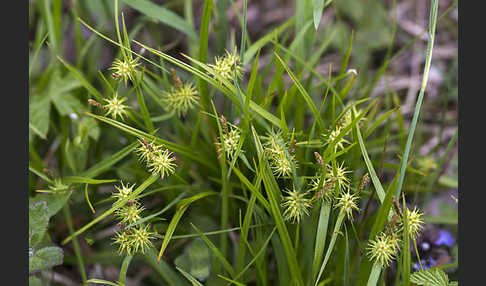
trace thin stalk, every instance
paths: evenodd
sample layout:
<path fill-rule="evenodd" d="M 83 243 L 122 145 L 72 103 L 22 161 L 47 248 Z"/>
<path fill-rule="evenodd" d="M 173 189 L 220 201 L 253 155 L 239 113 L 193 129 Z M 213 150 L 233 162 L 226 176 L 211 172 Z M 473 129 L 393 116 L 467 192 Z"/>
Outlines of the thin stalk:
<path fill-rule="evenodd" d="M 402 187 L 404 181 L 406 168 L 414 134 L 418 120 L 419 115 L 421 107 L 428 78 L 431 63 L 432 55 L 432 50 L 434 42 L 437 18 L 438 0 L 432 0 L 430 15 L 429 36 L 427 50 L 426 60 L 424 68 L 423 78 L 421 87 L 417 101 L 415 107 L 415 109 L 406 144 L 401 163 L 400 174 L 398 181 L 396 192 L 396 196 L 399 197 Z"/>
<path fill-rule="evenodd" d="M 77 237 L 73 237 L 73 247 L 81 276 L 83 285 L 88 285 L 87 282 L 87 277 L 86 272 L 84 267 L 84 263 L 81 252 Z M 71 216 L 69 205 L 70 204 L 65 204 L 63 208 L 63 211 L 66 221 L 70 235 L 73 235 L 74 231 Z"/>

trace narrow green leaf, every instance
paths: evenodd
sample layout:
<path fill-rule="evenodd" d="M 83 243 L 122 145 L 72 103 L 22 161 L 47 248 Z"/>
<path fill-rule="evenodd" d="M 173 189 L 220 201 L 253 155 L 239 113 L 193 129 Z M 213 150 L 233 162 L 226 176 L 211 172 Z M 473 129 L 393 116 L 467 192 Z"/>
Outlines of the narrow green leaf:
<path fill-rule="evenodd" d="M 188 22 L 178 15 L 166 8 L 158 5 L 150 1 L 146 0 L 121 0 L 125 3 L 145 15 L 153 18 L 163 23 L 184 33 L 192 40 L 196 42 L 198 37 L 194 29 Z"/>

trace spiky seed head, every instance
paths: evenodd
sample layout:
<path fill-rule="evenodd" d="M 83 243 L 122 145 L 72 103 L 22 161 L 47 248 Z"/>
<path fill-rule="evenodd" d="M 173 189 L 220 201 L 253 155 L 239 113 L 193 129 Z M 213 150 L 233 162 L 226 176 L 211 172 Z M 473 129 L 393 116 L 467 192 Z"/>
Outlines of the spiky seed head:
<path fill-rule="evenodd" d="M 123 255 L 125 253 L 130 256 L 133 252 L 133 242 L 131 236 L 131 234 L 127 231 L 122 231 L 120 232 L 116 232 L 113 238 L 112 237 L 113 243 L 120 245 L 119 246 L 118 251 L 119 255 Z"/>
<path fill-rule="evenodd" d="M 113 74 L 112 74 L 114 78 L 121 79 L 124 81 L 125 85 L 126 85 L 129 78 L 132 82 L 133 80 L 133 75 L 136 71 L 135 67 L 136 68 L 139 64 L 137 59 L 130 60 L 124 61 L 126 60 L 115 59 L 110 68 L 110 70 L 114 70 Z"/>
<path fill-rule="evenodd" d="M 310 188 L 309 190 L 314 192 L 315 193 L 313 198 L 311 199 L 314 200 L 320 198 L 328 202 L 332 202 L 334 199 L 336 195 L 334 184 L 335 180 L 331 178 L 331 179 L 324 177 L 323 182 L 321 188 L 319 188 L 319 184 L 321 179 L 320 176 L 313 177 L 310 183 Z"/>
<path fill-rule="evenodd" d="M 178 116 L 184 115 L 198 103 L 197 96 L 197 91 L 191 83 L 186 83 L 176 87 L 172 87 L 170 91 L 166 93 L 165 99 L 163 101 L 167 104 L 168 110 L 174 111 Z"/>
<path fill-rule="evenodd" d="M 235 71 L 237 78 L 242 78 L 242 65 L 237 54 L 232 54 L 226 50 L 225 56 L 221 57 L 215 57 L 215 63 L 208 66 L 211 67 L 210 74 L 214 75 L 218 75 L 230 81 L 233 80 L 233 75 Z"/>
<path fill-rule="evenodd" d="M 151 241 L 151 240 L 155 238 L 154 233 L 149 231 L 149 225 L 143 226 L 139 225 L 139 226 L 133 229 L 133 233 L 131 237 L 132 242 L 133 246 L 135 252 L 139 252 L 143 254 L 145 254 L 146 250 L 153 245 Z"/>
<path fill-rule="evenodd" d="M 415 206 L 414 208 L 411 212 L 407 207 L 408 228 L 409 235 L 413 238 L 415 238 L 419 233 L 422 230 L 424 222 L 421 218 L 422 214 Z M 403 218 L 400 223 L 401 231 L 405 230 L 404 229 L 404 225 Z"/>
<path fill-rule="evenodd" d="M 152 142 L 149 142 L 142 138 L 143 139 L 139 139 L 140 146 L 134 151 L 139 155 L 139 159 L 142 161 L 148 162 L 155 156 L 160 153 L 163 147 L 161 145 L 157 145 Z"/>
<path fill-rule="evenodd" d="M 323 136 L 325 140 L 327 145 L 329 145 L 337 139 L 341 133 L 342 132 L 342 128 L 338 127 L 336 129 L 332 130 L 330 130 L 322 135 Z M 344 149 L 344 144 L 350 144 L 350 142 L 348 141 L 343 137 L 337 141 L 334 146 L 334 151 L 336 151 L 339 149 Z"/>
<path fill-rule="evenodd" d="M 309 215 L 309 210 L 312 205 L 310 199 L 306 198 L 306 194 L 302 192 L 298 192 L 297 190 L 293 189 L 292 191 L 286 190 L 287 195 L 283 197 L 283 201 L 281 206 L 285 209 L 283 215 L 285 219 L 290 221 L 293 223 L 299 223 L 302 218 L 306 215 Z"/>
<path fill-rule="evenodd" d="M 127 100 L 126 96 L 125 98 L 118 98 L 118 94 L 116 92 L 113 97 L 110 99 L 103 99 L 108 103 L 104 105 L 104 109 L 107 110 L 105 116 L 111 115 L 112 119 L 116 119 L 119 115 L 123 121 L 124 115 L 126 115 L 126 110 L 127 106 L 122 103 Z"/>
<path fill-rule="evenodd" d="M 176 164 L 174 163 L 175 159 L 173 156 L 172 152 L 171 152 L 166 149 L 162 149 L 164 150 L 161 150 L 152 157 L 147 164 L 151 171 L 153 175 L 160 174 L 162 179 L 166 176 L 168 176 L 175 172 L 175 170 Z"/>
<path fill-rule="evenodd" d="M 130 224 L 137 222 L 141 217 L 140 216 L 141 213 L 144 209 L 145 208 L 135 201 L 133 204 L 127 205 L 124 206 L 116 210 L 115 215 L 119 218 L 121 223 Z"/>
<path fill-rule="evenodd" d="M 353 220 L 353 213 L 352 215 L 353 210 L 360 210 L 357 206 L 357 202 L 358 198 L 355 194 L 351 194 L 349 191 L 344 193 L 336 200 L 338 201 L 335 207 L 340 209 L 345 212 L 349 220 Z"/>
<path fill-rule="evenodd" d="M 344 167 L 344 162 L 342 162 L 340 166 L 339 163 L 336 168 L 336 173 L 334 173 L 334 171 L 331 165 L 326 165 L 327 169 L 326 173 L 326 177 L 329 179 L 335 179 L 339 188 L 338 192 L 336 193 L 341 193 L 344 189 L 349 188 L 350 179 L 347 176 L 348 173 L 351 173 L 351 171 L 348 171 L 346 167 Z"/>
<path fill-rule="evenodd" d="M 134 185 L 130 186 L 128 184 L 126 185 L 123 184 L 123 182 L 121 182 L 121 187 L 119 186 L 115 186 L 115 188 L 118 192 L 112 194 L 112 197 L 116 199 L 118 200 L 116 201 L 122 200 L 129 197 L 132 192 L 133 188 Z"/>
<path fill-rule="evenodd" d="M 221 142 L 217 142 L 216 145 L 217 150 L 218 154 L 222 154 L 223 150 L 223 145 L 224 147 L 224 151 L 228 159 L 232 159 L 236 153 L 240 139 L 241 135 L 240 131 L 238 127 L 227 124 L 224 126 L 230 126 L 227 130 L 227 132 L 223 133 L 221 138 L 220 139 Z M 241 152 L 244 150 L 240 150 Z"/>
<path fill-rule="evenodd" d="M 368 251 L 367 253 L 369 258 L 379 264 L 383 267 L 387 267 L 394 258 L 398 248 L 396 239 L 382 232 L 382 233 L 378 234 L 374 240 L 370 240 L 367 247 Z"/>
<path fill-rule="evenodd" d="M 287 142 L 284 142 L 280 132 L 276 133 L 272 131 L 265 139 L 266 139 L 264 143 L 266 153 L 270 154 L 270 159 L 271 167 L 275 176 L 279 177 L 290 176 L 291 174 L 291 164 L 293 163 L 295 167 L 297 167 L 297 163 L 294 155 L 289 152 L 285 152 L 283 146 L 287 147 Z"/>

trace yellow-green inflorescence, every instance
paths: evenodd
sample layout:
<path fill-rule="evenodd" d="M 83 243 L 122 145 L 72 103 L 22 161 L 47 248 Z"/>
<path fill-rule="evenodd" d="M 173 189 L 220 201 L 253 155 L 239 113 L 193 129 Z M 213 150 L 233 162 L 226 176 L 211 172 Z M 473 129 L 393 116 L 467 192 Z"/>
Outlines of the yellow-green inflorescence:
<path fill-rule="evenodd" d="M 175 159 L 172 152 L 165 148 L 161 145 L 157 145 L 152 142 L 149 142 L 144 139 L 140 140 L 139 139 L 140 145 L 135 151 L 139 154 L 141 161 L 145 162 L 151 173 L 154 175 L 160 174 L 161 178 L 168 176 L 175 172 Z"/>
<path fill-rule="evenodd" d="M 331 202 L 344 192 L 344 190 L 348 189 L 350 181 L 347 174 L 350 173 L 344 165 L 342 161 L 341 165 L 337 164 L 335 172 L 330 164 L 326 165 L 326 171 L 323 182 L 320 189 L 318 189 L 320 181 L 320 174 L 317 174 L 311 181 L 310 186 L 310 190 L 316 193 L 315 197 L 316 196 Z"/>
<path fill-rule="evenodd" d="M 273 172 L 277 177 L 287 177 L 291 175 L 292 167 L 292 162 L 296 168 L 297 166 L 295 156 L 289 152 L 288 144 L 284 142 L 280 133 L 270 132 L 266 139 L 264 144 L 265 150 L 270 156 L 270 161 Z M 287 150 L 286 153 L 283 147 L 284 145 Z"/>
<path fill-rule="evenodd" d="M 126 85 L 129 78 L 132 82 L 133 80 L 133 76 L 137 70 L 135 69 L 139 64 L 137 59 L 130 60 L 130 59 L 125 60 L 115 59 L 115 60 L 109 70 L 113 70 L 112 76 L 118 79 L 122 79 Z"/>
<path fill-rule="evenodd" d="M 373 240 L 369 241 L 367 249 L 369 249 L 367 253 L 369 258 L 379 264 L 383 267 L 387 267 L 394 258 L 398 250 L 399 246 L 399 241 L 395 234 L 387 234 L 383 232 L 376 236 Z"/>
<path fill-rule="evenodd" d="M 114 205 L 124 200 L 126 204 L 122 206 L 115 211 L 115 216 L 119 219 L 121 228 L 120 231 L 117 231 L 112 239 L 114 244 L 118 244 L 118 253 L 121 255 L 131 255 L 135 253 L 140 253 L 144 254 L 148 248 L 152 246 L 152 241 L 155 237 L 155 233 L 151 232 L 149 225 L 142 225 L 141 223 L 134 225 L 136 223 L 142 218 L 141 213 L 144 209 L 140 202 L 138 202 L 136 198 L 132 196 L 133 184 L 132 186 L 121 184 L 121 186 L 115 186 L 116 191 L 111 195 L 115 200 Z"/>
<path fill-rule="evenodd" d="M 240 145 L 241 132 L 238 127 L 228 123 L 224 121 L 224 130 L 221 138 L 219 138 L 220 142 L 216 142 L 216 149 L 220 157 L 223 152 L 223 145 L 224 147 L 224 152 L 228 159 L 232 159 L 235 155 L 238 148 L 239 143 Z M 240 152 L 244 152 L 241 149 Z"/>
<path fill-rule="evenodd" d="M 306 193 L 298 191 L 294 189 L 292 191 L 288 190 L 286 191 L 287 195 L 283 197 L 283 201 L 281 205 L 284 209 L 283 215 L 285 219 L 290 221 L 293 223 L 299 223 L 302 218 L 309 215 L 309 211 L 312 205 L 310 199 L 306 198 Z"/>
<path fill-rule="evenodd" d="M 112 118 L 115 119 L 119 116 L 122 119 L 124 119 L 124 115 L 126 115 L 126 109 L 128 108 L 127 106 L 123 104 L 127 99 L 126 97 L 122 98 L 119 98 L 117 93 L 115 93 L 113 97 L 110 99 L 103 99 L 107 102 L 105 103 L 107 104 L 103 105 L 104 109 L 107 111 L 105 115 L 106 116 L 111 115 Z"/>
<path fill-rule="evenodd" d="M 225 56 L 219 57 L 215 57 L 215 64 L 209 64 L 210 69 L 209 72 L 212 75 L 218 75 L 225 79 L 230 81 L 233 80 L 234 74 L 235 72 L 237 78 L 242 78 L 242 69 L 243 71 L 242 65 L 240 62 L 239 57 L 236 53 L 234 54 L 227 51 L 226 52 Z"/>
<path fill-rule="evenodd" d="M 352 215 L 353 210 L 359 210 L 358 205 L 357 207 L 357 202 L 359 198 L 357 194 L 351 194 L 350 191 L 346 191 L 348 192 L 343 192 L 342 194 L 337 200 L 335 207 L 341 209 L 341 211 L 345 212 L 349 220 L 353 220 L 353 213 Z"/>
<path fill-rule="evenodd" d="M 165 93 L 165 97 L 163 100 L 166 104 L 168 110 L 173 111 L 179 116 L 184 115 L 191 109 L 199 103 L 197 97 L 198 93 L 195 88 L 191 83 L 184 83 L 179 86 L 175 86 L 171 87 L 170 91 Z"/>
<path fill-rule="evenodd" d="M 415 239 L 421 230 L 422 230 L 424 222 L 421 218 L 422 214 L 415 206 L 414 208 L 411 212 L 411 210 L 407 208 L 408 228 L 409 235 L 414 239 Z M 403 231 L 404 229 L 404 224 L 403 220 L 401 220 L 400 225 L 400 230 Z"/>

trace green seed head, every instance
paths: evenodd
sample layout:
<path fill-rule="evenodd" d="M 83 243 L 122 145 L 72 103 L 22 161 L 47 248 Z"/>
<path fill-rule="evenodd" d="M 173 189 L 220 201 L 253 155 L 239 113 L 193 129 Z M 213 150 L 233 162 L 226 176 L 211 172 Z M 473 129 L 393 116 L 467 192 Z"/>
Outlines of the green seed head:
<path fill-rule="evenodd" d="M 198 103 L 197 96 L 197 92 L 193 85 L 189 83 L 181 85 L 180 87 L 172 87 L 170 92 L 166 93 L 166 98 L 165 96 L 164 102 L 167 104 L 168 110 L 174 111 L 178 116 L 184 115 Z"/>
<path fill-rule="evenodd" d="M 238 55 L 230 53 L 231 52 L 226 51 L 226 55 L 222 57 L 215 57 L 215 64 L 209 64 L 209 67 L 211 67 L 210 74 L 218 75 L 230 81 L 233 80 L 233 75 L 236 71 L 236 77 L 241 79 L 242 75 L 242 66 L 239 59 Z"/>
<path fill-rule="evenodd" d="M 144 226 L 146 227 L 138 226 L 139 227 L 133 229 L 133 233 L 131 236 L 131 238 L 133 246 L 135 252 L 139 252 L 143 254 L 145 254 L 146 250 L 153 245 L 151 241 L 154 237 L 154 233 L 150 232 L 149 229 L 149 225 Z"/>
<path fill-rule="evenodd" d="M 374 240 L 369 241 L 367 249 L 369 249 L 367 253 L 370 259 L 375 261 L 375 262 L 380 264 L 386 268 L 393 259 L 398 249 L 397 239 L 396 239 L 391 236 L 384 233 L 379 233 Z"/>
<path fill-rule="evenodd" d="M 107 110 L 105 116 L 111 115 L 112 119 L 116 119 L 119 115 L 123 121 L 124 115 L 126 115 L 126 110 L 127 106 L 122 103 L 126 101 L 126 98 L 118 98 L 118 94 L 116 92 L 112 99 L 103 99 L 108 103 L 104 105 L 105 110 Z"/>
<path fill-rule="evenodd" d="M 132 82 L 133 80 L 133 75 L 136 71 L 136 69 L 135 69 L 139 64 L 137 59 L 130 60 L 126 61 L 125 60 L 115 59 L 115 60 L 110 68 L 110 70 L 114 70 L 113 74 L 112 74 L 114 78 L 121 79 L 124 81 L 124 82 L 126 86 L 128 80 L 129 78 Z"/>
<path fill-rule="evenodd" d="M 337 200 L 338 201 L 335 207 L 340 209 L 345 212 L 349 220 L 353 220 L 353 213 L 352 215 L 353 210 L 360 210 L 357 206 L 357 202 L 358 198 L 355 194 L 351 194 L 348 190 L 348 192 L 342 194 Z"/>
<path fill-rule="evenodd" d="M 407 207 L 408 227 L 408 231 L 411 237 L 414 238 L 417 236 L 422 229 L 424 223 L 420 216 L 424 215 L 415 207 L 411 212 Z M 401 230 L 402 232 L 404 228 L 404 224 L 403 219 L 400 223 Z"/>
<path fill-rule="evenodd" d="M 312 205 L 310 199 L 307 199 L 305 193 L 301 193 L 295 190 L 290 191 L 286 190 L 287 196 L 284 196 L 283 201 L 281 205 L 285 209 L 283 214 L 285 219 L 290 221 L 293 223 L 299 223 L 302 218 L 306 215 L 309 215 L 309 210 Z"/>

